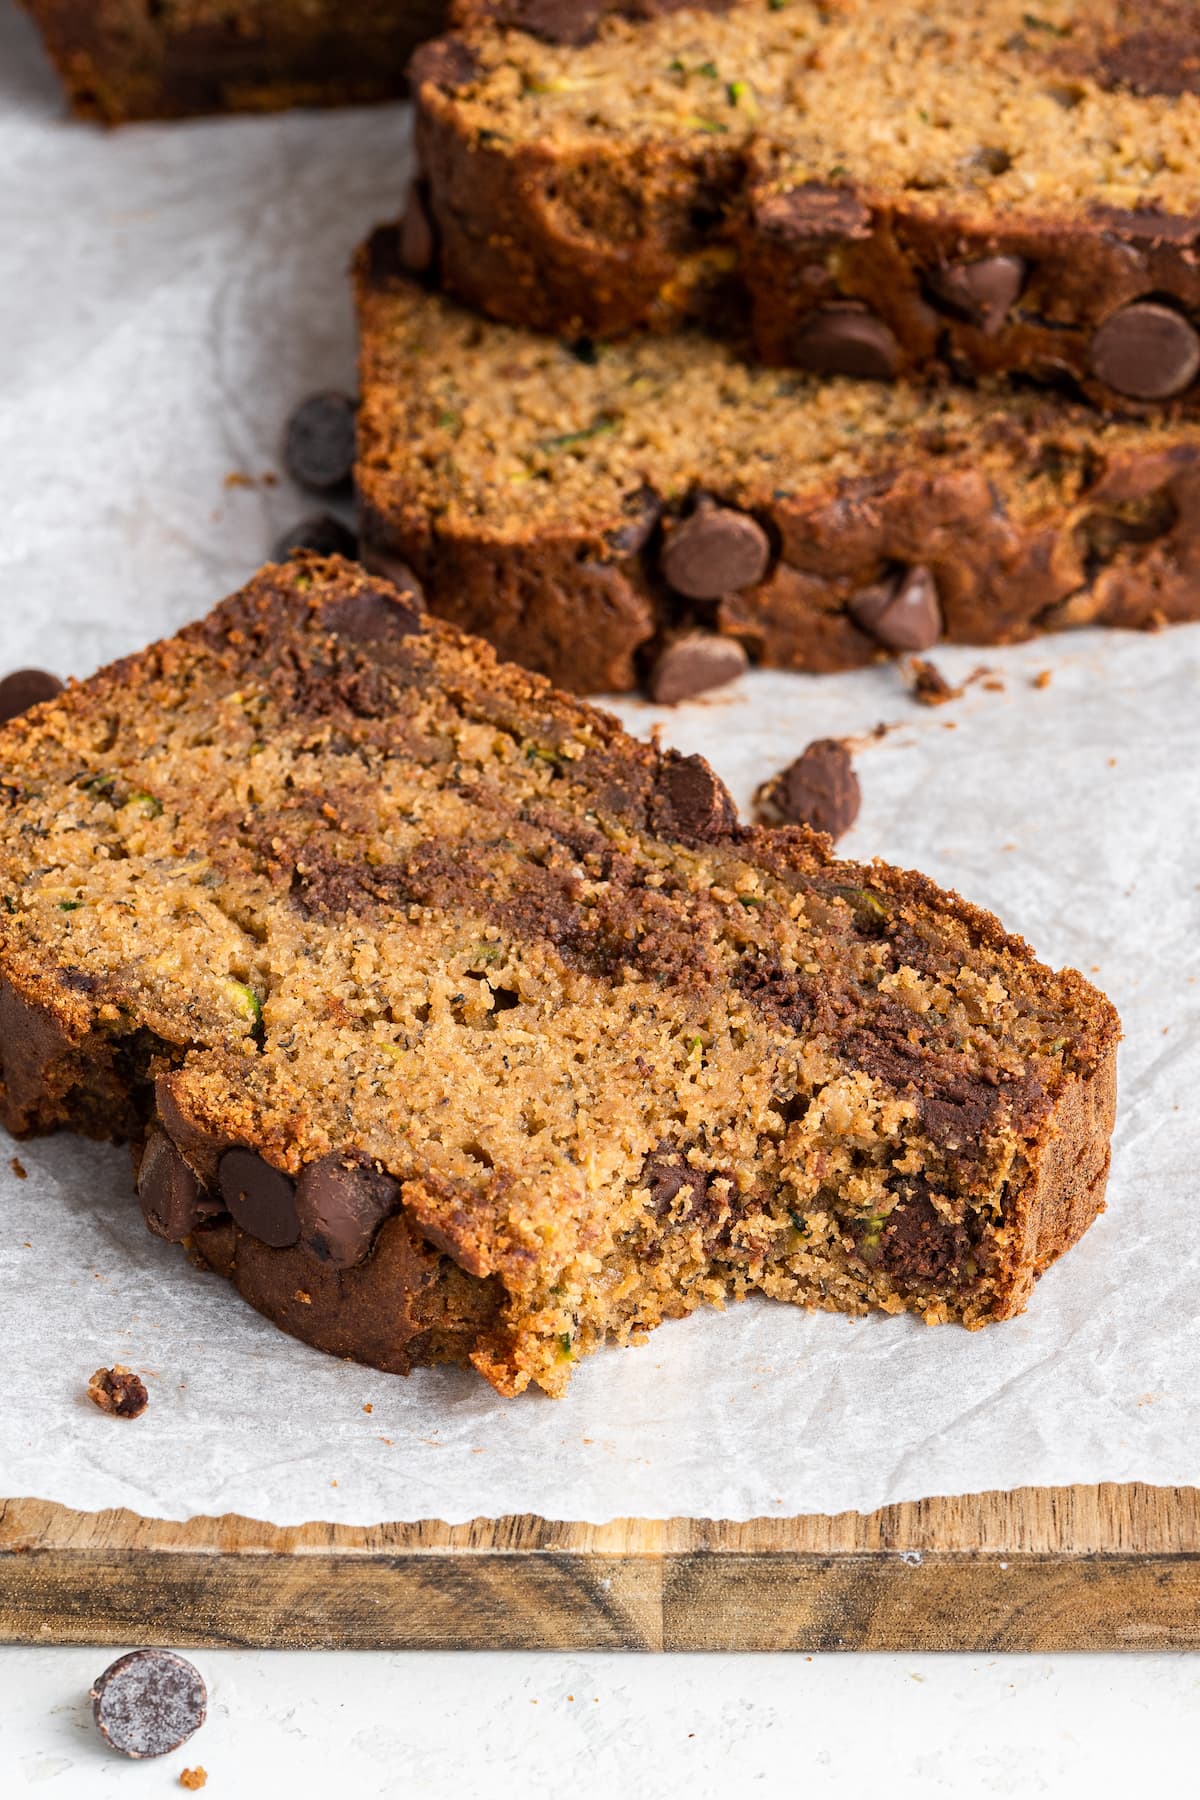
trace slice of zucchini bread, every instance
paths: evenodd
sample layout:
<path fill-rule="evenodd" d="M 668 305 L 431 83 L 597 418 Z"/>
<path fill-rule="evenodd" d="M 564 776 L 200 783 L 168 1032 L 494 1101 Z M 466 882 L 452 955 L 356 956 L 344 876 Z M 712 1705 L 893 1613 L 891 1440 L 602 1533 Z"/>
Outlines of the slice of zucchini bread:
<path fill-rule="evenodd" d="M 503 654 L 584 693 L 663 685 L 662 670 L 725 646 L 765 664 L 830 671 L 949 639 L 992 644 L 1071 624 L 1151 625 L 1200 616 L 1200 430 L 1175 420 L 1113 422 L 1049 396 L 815 380 L 794 371 L 744 366 L 730 348 L 697 332 L 571 344 L 480 320 L 399 271 L 400 235 L 379 232 L 358 260 L 361 361 L 358 481 L 364 546 L 382 567 L 398 557 L 417 574 L 432 609 L 489 638 Z"/>
<path fill-rule="evenodd" d="M 909 872 L 835 861 L 819 836 L 740 827 L 723 786 L 704 762 L 629 739 L 611 718 L 559 693 L 350 564 L 305 559 L 267 570 L 203 621 L 71 689 L 4 728 L 0 857 L 0 1117 L 17 1134 L 64 1126 L 138 1141 L 140 1199 L 150 1228 L 199 1252 L 281 1327 L 327 1350 L 396 1371 L 433 1360 L 471 1361 L 500 1392 L 562 1388 L 578 1356 L 698 1307 L 756 1291 L 801 1304 L 856 1312 L 871 1305 L 974 1326 L 1021 1311 L 1037 1276 L 1100 1210 L 1109 1158 L 1117 1021 L 1110 1004 L 1075 972 L 1052 973 L 992 918 Z"/>
<path fill-rule="evenodd" d="M 111 123 L 226 111 L 270 111 L 289 107 L 361 103 L 389 99 L 405 91 L 407 64 L 416 45 L 444 27 L 447 12 L 442 0 L 22 0 L 38 24 L 76 115 Z"/>
<path fill-rule="evenodd" d="M 673 10 L 649 19 L 516 3 L 499 16 L 524 21 L 525 31 L 473 23 L 419 51 L 413 63 L 423 187 L 446 286 L 495 317 L 557 333 L 612 334 L 640 323 L 671 324 L 687 313 L 740 321 L 744 302 L 762 355 L 817 371 L 887 379 L 936 367 L 967 374 L 1021 372 L 1118 408 L 1200 398 L 1200 11 L 1193 0 L 1045 0 L 1032 10 L 1024 0 L 745 0 L 724 10 Z"/>

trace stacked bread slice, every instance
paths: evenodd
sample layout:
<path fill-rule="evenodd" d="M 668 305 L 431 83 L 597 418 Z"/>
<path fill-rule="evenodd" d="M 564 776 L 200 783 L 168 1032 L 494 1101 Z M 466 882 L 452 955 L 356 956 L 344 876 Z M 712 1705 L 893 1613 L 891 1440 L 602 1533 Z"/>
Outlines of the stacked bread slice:
<path fill-rule="evenodd" d="M 1159 7 L 1149 29 L 1128 0 L 1055 1 L 1036 14 L 1014 0 L 970 0 L 964 5 L 745 0 L 727 8 L 602 12 L 593 7 L 499 10 L 423 47 L 414 62 L 420 172 L 404 222 L 360 260 L 364 404 L 359 477 L 368 547 L 417 570 L 431 604 L 490 634 L 504 651 L 582 690 L 648 681 L 680 637 L 701 641 L 714 672 L 751 660 L 822 670 L 949 638 L 992 643 L 1082 622 L 1147 625 L 1200 616 L 1196 489 L 1200 431 L 1200 28 L 1194 6 Z"/>

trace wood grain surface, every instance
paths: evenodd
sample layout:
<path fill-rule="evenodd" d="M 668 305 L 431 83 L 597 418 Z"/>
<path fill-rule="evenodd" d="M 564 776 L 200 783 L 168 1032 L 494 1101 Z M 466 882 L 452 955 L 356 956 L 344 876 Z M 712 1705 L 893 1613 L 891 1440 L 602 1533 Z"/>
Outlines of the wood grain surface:
<path fill-rule="evenodd" d="M 860 1514 L 730 1522 L 619 1520 L 599 1527 L 516 1516 L 452 1527 L 433 1521 L 358 1529 L 317 1523 L 282 1529 L 231 1515 L 171 1524 L 120 1511 L 84 1514 L 30 1499 L 0 1502 L 0 1640 L 12 1642 L 276 1647 L 705 1650 L 953 1650 L 983 1652 L 1190 1648 L 1200 1646 L 1200 1490 L 1107 1484 L 931 1499 Z"/>

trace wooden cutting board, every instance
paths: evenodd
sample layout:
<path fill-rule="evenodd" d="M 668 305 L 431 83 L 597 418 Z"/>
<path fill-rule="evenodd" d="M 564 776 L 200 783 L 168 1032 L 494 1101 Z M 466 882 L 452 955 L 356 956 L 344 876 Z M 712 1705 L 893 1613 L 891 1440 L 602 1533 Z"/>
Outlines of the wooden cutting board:
<path fill-rule="evenodd" d="M 1200 1490 L 1107 1484 L 1093 1487 L 1035 1488 L 901 1504 L 872 1513 L 728 1522 L 620 1520 L 603 1526 L 555 1523 L 526 1515 L 451 1527 L 433 1521 L 358 1529 L 317 1523 L 284 1530 L 231 1515 L 170 1524 L 120 1511 L 85 1514 L 29 1499 L 0 1502 L 0 1640 L 11 1642 L 274 1647 L 705 1650 L 920 1650 L 997 1651 L 1156 1650 L 1200 1647 Z"/>

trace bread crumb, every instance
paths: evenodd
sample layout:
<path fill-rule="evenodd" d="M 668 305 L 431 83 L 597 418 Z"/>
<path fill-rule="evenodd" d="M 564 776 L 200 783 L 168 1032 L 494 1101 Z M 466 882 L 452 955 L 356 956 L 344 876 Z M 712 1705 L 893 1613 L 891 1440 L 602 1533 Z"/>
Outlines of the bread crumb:
<path fill-rule="evenodd" d="M 190 1791 L 196 1791 L 205 1787 L 207 1780 L 207 1772 L 201 1765 L 194 1768 L 186 1768 L 179 1773 L 179 1785 Z"/>
<path fill-rule="evenodd" d="M 226 489 L 252 488 L 255 484 L 253 477 L 243 471 L 236 470 L 227 473 L 224 479 L 224 485 Z"/>
<path fill-rule="evenodd" d="M 927 706 L 938 706 L 962 695 L 962 688 L 953 688 L 932 662 L 915 656 L 910 662 L 909 671 L 913 698 L 920 704 Z"/>
<path fill-rule="evenodd" d="M 307 1306 L 312 1304 L 311 1295 L 307 1290 L 295 1290 L 294 1299 L 299 1303 Z"/>
<path fill-rule="evenodd" d="M 1044 669 L 1032 678 L 1031 685 L 1036 689 L 1044 690 L 1051 685 L 1052 673 L 1051 669 Z"/>
<path fill-rule="evenodd" d="M 371 1414 L 373 1411 L 373 1407 L 372 1403 L 362 1403 L 362 1411 L 367 1414 Z"/>
<path fill-rule="evenodd" d="M 13 1173 L 17 1178 L 22 1180 L 27 1179 L 27 1170 L 18 1158 L 12 1157 L 10 1165 Z"/>
<path fill-rule="evenodd" d="M 101 1368 L 95 1371 L 88 1383 L 87 1395 L 100 1410 L 122 1418 L 136 1418 L 144 1412 L 148 1404 L 147 1390 L 139 1377 L 123 1365 L 115 1365 L 109 1369 Z"/>

